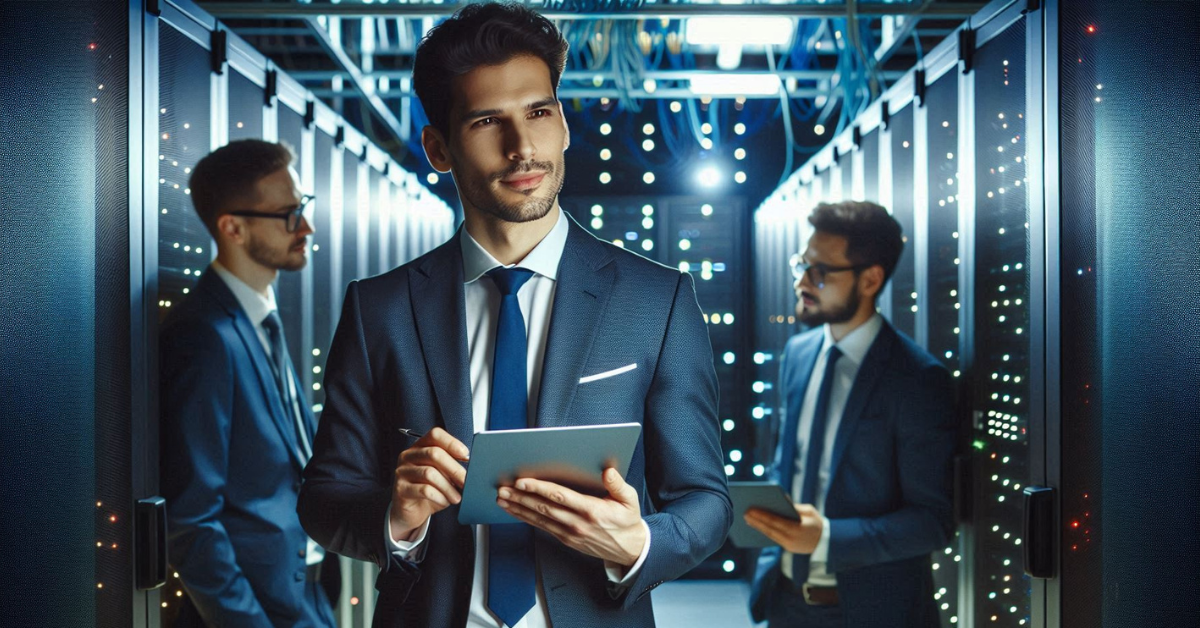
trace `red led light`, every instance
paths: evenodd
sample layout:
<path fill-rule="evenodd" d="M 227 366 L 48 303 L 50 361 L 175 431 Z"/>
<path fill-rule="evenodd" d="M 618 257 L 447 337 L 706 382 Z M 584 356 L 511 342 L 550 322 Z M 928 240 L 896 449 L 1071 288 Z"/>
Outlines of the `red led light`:
<path fill-rule="evenodd" d="M 1089 34 L 1094 34 L 1098 31 L 1095 25 L 1088 25 L 1085 30 Z"/>
<path fill-rule="evenodd" d="M 1078 528 L 1079 526 L 1080 525 L 1078 520 L 1076 520 L 1071 522 L 1071 527 L 1074 528 Z"/>
<path fill-rule="evenodd" d="M 89 43 L 87 47 L 89 51 L 90 50 L 94 50 L 93 51 L 97 49 L 97 44 L 93 42 L 94 43 Z"/>

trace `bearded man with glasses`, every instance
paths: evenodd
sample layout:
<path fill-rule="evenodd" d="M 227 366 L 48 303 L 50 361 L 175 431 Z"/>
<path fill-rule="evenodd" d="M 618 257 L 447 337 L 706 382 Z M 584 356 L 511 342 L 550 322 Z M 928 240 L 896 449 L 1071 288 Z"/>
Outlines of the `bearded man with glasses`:
<path fill-rule="evenodd" d="M 952 461 L 956 437 L 952 378 L 933 356 L 895 329 L 876 311 L 877 298 L 897 265 L 904 245 L 900 226 L 885 209 L 871 202 L 820 204 L 808 219 L 814 230 L 804 252 L 791 258 L 798 319 L 813 328 L 790 339 L 782 355 L 779 390 L 783 391 L 782 430 L 771 475 L 796 503 L 797 522 L 756 508 L 737 514 L 778 544 L 760 554 L 752 587 L 751 612 L 756 621 L 767 620 L 769 627 L 830 628 L 937 627 L 939 618 L 934 604 L 931 553 L 945 547 L 953 532 Z"/>
<path fill-rule="evenodd" d="M 295 512 L 303 468 L 311 457 L 316 423 L 287 350 L 272 284 L 280 271 L 296 271 L 305 267 L 311 225 L 305 212 L 314 198 L 302 193 L 288 146 L 254 139 L 229 143 L 198 162 L 189 181 L 194 208 L 215 241 L 219 253 L 187 298 L 168 315 L 160 334 L 161 392 L 161 486 L 167 501 L 170 561 L 181 580 L 186 595 L 175 626 L 296 626 L 330 628 L 336 625 L 330 601 L 340 586 L 336 554 L 326 552 L 306 535 Z"/>

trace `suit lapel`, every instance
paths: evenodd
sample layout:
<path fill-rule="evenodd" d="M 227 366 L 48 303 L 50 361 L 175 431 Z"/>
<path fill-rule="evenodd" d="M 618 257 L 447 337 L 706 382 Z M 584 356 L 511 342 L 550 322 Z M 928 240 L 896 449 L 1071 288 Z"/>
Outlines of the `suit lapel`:
<path fill-rule="evenodd" d="M 795 472 L 794 462 L 797 455 L 796 448 L 800 414 L 810 380 L 824 340 L 823 333 L 813 333 L 811 337 L 797 347 L 795 358 L 798 367 L 791 371 L 790 381 L 785 382 L 787 402 L 785 409 L 784 428 L 781 433 L 782 447 L 779 464 L 780 482 L 790 496 Z"/>
<path fill-rule="evenodd" d="M 890 325 L 885 320 L 879 333 L 865 357 L 852 386 L 834 443 L 830 466 L 829 488 L 833 486 L 837 470 L 849 442 L 874 390 L 886 371 L 896 336 Z"/>
<path fill-rule="evenodd" d="M 410 272 L 410 299 L 426 365 L 446 430 L 469 447 L 474 434 L 466 328 L 463 265 L 460 240 L 462 227 L 455 236 L 432 252 Z"/>
<path fill-rule="evenodd" d="M 300 468 L 304 466 L 292 421 L 288 420 L 284 405 L 276 384 L 272 369 L 257 333 L 248 317 L 222 279 L 211 270 L 206 270 L 200 282 L 200 286 L 213 296 L 232 318 L 234 326 L 250 358 L 265 399 L 267 400 L 268 411 L 291 457 Z"/>
<path fill-rule="evenodd" d="M 615 273 L 611 253 L 602 243 L 586 232 L 568 215 L 569 225 L 568 237 L 559 266 L 548 339 L 544 357 L 536 420 L 536 427 L 550 427 L 566 424 L 574 395 L 596 338 L 599 323 L 607 306 Z"/>

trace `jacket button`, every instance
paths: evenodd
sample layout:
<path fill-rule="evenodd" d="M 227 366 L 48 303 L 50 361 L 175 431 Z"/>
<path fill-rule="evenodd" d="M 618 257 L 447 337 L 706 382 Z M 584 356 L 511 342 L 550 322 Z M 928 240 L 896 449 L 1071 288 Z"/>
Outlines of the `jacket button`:
<path fill-rule="evenodd" d="M 300 491 L 301 487 L 301 483 L 299 482 L 294 482 L 293 485 L 293 490 L 298 493 Z"/>
<path fill-rule="evenodd" d="M 298 555 L 300 558 L 304 558 L 306 556 L 306 552 L 304 549 L 300 549 L 302 550 L 299 550 Z"/>
<path fill-rule="evenodd" d="M 298 582 L 304 581 L 306 577 L 304 569 L 296 572 L 294 576 L 295 580 Z"/>

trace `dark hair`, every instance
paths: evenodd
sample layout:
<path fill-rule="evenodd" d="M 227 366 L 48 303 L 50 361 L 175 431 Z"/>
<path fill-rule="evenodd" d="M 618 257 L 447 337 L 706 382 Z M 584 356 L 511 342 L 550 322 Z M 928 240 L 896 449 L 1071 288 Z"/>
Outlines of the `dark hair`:
<path fill-rule="evenodd" d="M 848 242 L 846 255 L 853 265 L 881 265 L 885 274 L 885 283 L 892 275 L 903 251 L 904 241 L 900 224 L 881 205 L 863 201 L 847 201 L 838 203 L 820 203 L 807 220 L 819 232 L 845 237 Z"/>
<path fill-rule="evenodd" d="M 452 108 L 452 80 L 481 66 L 502 64 L 517 56 L 526 55 L 537 57 L 547 64 L 555 96 L 566 63 L 568 44 L 551 21 L 520 4 L 510 3 L 468 4 L 445 21 L 430 30 L 417 47 L 412 77 L 414 89 L 432 126 L 449 139 L 449 114 Z"/>
<path fill-rule="evenodd" d="M 286 143 L 276 143 L 253 139 L 245 139 L 232 142 L 212 152 L 200 160 L 193 169 L 189 181 L 190 195 L 197 214 L 213 237 L 217 237 L 216 221 L 222 214 L 238 209 L 232 206 L 239 203 L 253 204 L 256 200 L 256 185 L 263 178 L 290 165 L 294 159 L 294 154 Z"/>

